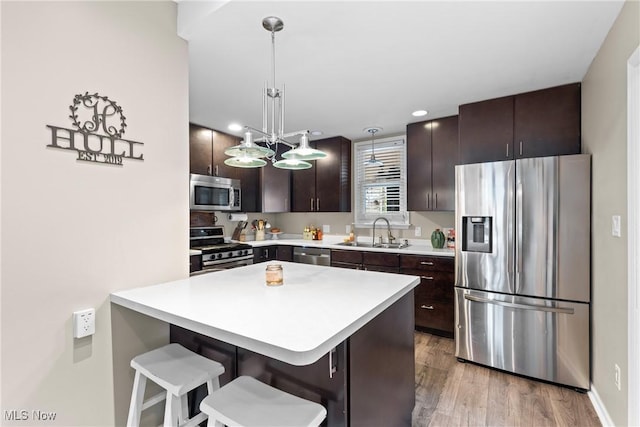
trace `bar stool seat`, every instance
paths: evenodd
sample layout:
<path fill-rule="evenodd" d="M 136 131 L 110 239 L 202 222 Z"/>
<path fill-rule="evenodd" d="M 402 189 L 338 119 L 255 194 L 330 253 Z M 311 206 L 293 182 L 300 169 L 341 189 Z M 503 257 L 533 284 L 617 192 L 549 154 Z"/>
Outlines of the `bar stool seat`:
<path fill-rule="evenodd" d="M 200 405 L 200 410 L 209 416 L 208 426 L 213 427 L 218 421 L 228 426 L 257 427 L 316 427 L 325 419 L 327 410 L 321 405 L 295 396 L 277 389 L 248 376 L 241 376 L 204 398 Z"/>
<path fill-rule="evenodd" d="M 188 411 L 187 393 L 206 383 L 209 395 L 219 388 L 219 376 L 225 372 L 224 366 L 219 363 L 192 352 L 178 344 L 173 343 L 137 356 L 131 360 L 131 367 L 136 369 L 127 423 L 127 427 L 139 427 L 142 411 L 160 402 L 165 400 L 164 426 L 195 426 L 206 419 L 206 414 L 200 413 L 189 420 Z M 144 397 L 147 378 L 166 390 L 144 401 Z"/>

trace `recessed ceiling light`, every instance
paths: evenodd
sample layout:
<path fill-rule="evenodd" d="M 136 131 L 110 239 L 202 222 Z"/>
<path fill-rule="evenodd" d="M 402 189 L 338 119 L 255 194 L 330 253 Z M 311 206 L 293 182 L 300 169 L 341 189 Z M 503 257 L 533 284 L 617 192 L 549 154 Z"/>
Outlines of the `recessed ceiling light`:
<path fill-rule="evenodd" d="M 231 123 L 228 127 L 229 130 L 232 131 L 240 131 L 244 128 L 239 124 L 235 123 Z"/>
<path fill-rule="evenodd" d="M 323 134 L 323 132 L 319 130 L 315 130 L 310 132 L 312 136 L 318 136 Z"/>
<path fill-rule="evenodd" d="M 424 116 L 428 114 L 428 111 L 424 110 L 417 110 L 412 113 L 412 115 L 416 117 L 420 117 Z"/>

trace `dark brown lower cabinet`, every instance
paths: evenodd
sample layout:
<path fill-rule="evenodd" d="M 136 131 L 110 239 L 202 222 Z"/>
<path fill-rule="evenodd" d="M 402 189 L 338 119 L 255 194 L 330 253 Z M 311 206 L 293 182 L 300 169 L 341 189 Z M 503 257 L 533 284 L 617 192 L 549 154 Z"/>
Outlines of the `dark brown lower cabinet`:
<path fill-rule="evenodd" d="M 196 271 L 198 271 L 202 269 L 202 255 L 190 255 L 190 273 Z"/>
<path fill-rule="evenodd" d="M 170 341 L 179 343 L 191 350 L 222 363 L 226 371 L 220 380 L 222 386 L 239 375 L 249 375 L 275 387 L 301 397 L 322 404 L 327 410 L 327 417 L 322 425 L 331 427 L 354 426 L 411 426 L 411 415 L 415 402 L 415 385 L 413 292 L 410 292 L 372 320 L 335 348 L 330 359 L 328 353 L 311 365 L 294 366 L 239 347 L 172 325 L 170 331 Z M 196 411 L 200 401 L 206 393 L 205 387 L 194 391 L 192 413 Z M 335 372 L 330 374 L 331 366 L 335 367 Z"/>
<path fill-rule="evenodd" d="M 293 261 L 293 246 L 275 245 L 270 245 L 272 246 L 253 247 L 254 259 L 254 263 L 258 263 L 275 260 L 284 261 Z"/>
<path fill-rule="evenodd" d="M 415 323 L 416 329 L 421 330 L 438 335 L 452 338 L 454 334 L 454 258 L 413 255 L 400 255 L 400 273 L 418 276 L 422 279 L 420 283 L 415 289 Z"/>

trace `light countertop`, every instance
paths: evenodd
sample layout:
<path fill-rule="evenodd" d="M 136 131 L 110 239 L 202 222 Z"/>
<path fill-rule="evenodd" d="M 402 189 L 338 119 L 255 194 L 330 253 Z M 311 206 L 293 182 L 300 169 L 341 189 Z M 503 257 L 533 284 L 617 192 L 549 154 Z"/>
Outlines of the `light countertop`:
<path fill-rule="evenodd" d="M 418 285 L 420 278 L 413 276 L 336 268 L 284 262 L 278 262 L 284 268 L 284 285 L 276 287 L 265 286 L 265 263 L 194 276 L 186 279 L 112 293 L 111 302 L 150 316 L 293 365 L 307 365 L 316 361 Z"/>
<path fill-rule="evenodd" d="M 370 251 L 392 253 L 411 254 L 448 257 L 454 257 L 455 253 L 454 249 L 435 249 L 425 240 L 409 240 L 410 246 L 400 249 L 382 248 L 378 248 L 358 246 L 345 246 L 338 244 L 343 241 L 343 237 L 339 236 L 325 236 L 324 240 L 306 240 L 298 238 L 280 238 L 276 240 L 269 239 L 260 241 L 249 241 L 245 242 L 255 247 L 277 245 L 301 246 L 312 247 L 347 250 Z M 370 238 L 365 241 L 370 244 Z M 363 242 L 366 240 L 358 239 Z"/>

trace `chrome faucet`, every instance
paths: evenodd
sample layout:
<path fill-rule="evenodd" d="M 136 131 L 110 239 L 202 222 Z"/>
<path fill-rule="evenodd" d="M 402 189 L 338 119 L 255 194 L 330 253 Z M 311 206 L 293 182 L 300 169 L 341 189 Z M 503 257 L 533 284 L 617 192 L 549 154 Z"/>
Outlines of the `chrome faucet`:
<path fill-rule="evenodd" d="M 375 240 L 375 236 L 376 224 L 378 220 L 383 220 L 386 222 L 387 226 L 388 239 L 388 243 L 391 244 L 395 238 L 391 233 L 391 230 L 389 220 L 384 217 L 379 217 L 374 220 L 373 225 L 373 233 L 372 246 L 376 246 Z M 382 243 L 381 241 L 380 244 Z"/>

